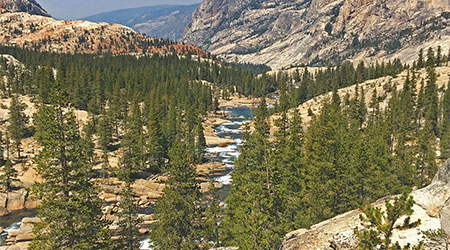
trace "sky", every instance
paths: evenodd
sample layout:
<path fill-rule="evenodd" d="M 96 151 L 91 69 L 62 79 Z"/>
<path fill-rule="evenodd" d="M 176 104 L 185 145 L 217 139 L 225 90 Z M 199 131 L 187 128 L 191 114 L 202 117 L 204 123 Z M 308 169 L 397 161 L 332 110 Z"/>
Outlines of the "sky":
<path fill-rule="evenodd" d="M 201 2 L 201 0 L 36 0 L 49 14 L 58 19 L 77 19 L 89 16 L 95 14 L 108 11 L 120 9 L 140 7 L 146 6 L 171 4 L 176 5 L 187 5 Z"/>

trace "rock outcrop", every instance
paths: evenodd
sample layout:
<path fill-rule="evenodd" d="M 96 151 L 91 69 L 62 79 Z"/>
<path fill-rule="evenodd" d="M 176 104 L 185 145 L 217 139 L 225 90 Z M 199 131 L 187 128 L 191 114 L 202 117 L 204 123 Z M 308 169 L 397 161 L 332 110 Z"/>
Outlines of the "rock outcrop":
<path fill-rule="evenodd" d="M 0 217 L 8 214 L 14 211 L 17 211 L 25 209 L 35 209 L 39 205 L 39 201 L 32 199 L 28 190 L 24 188 L 19 189 L 10 192 L 0 192 Z"/>
<path fill-rule="evenodd" d="M 50 17 L 50 15 L 34 0 L 0 0 L 0 8 L 2 8 L 12 12 L 26 12 L 34 15 L 38 15 Z"/>
<path fill-rule="evenodd" d="M 447 238 L 450 238 L 450 200 L 448 200 L 444 205 L 440 212 L 441 227 Z"/>
<path fill-rule="evenodd" d="M 450 203 L 448 190 L 450 189 L 450 159 L 440 167 L 440 169 L 430 185 L 422 189 L 417 190 L 411 193 L 417 203 L 413 207 L 414 212 L 411 216 L 411 221 L 421 220 L 421 224 L 416 228 L 401 230 L 394 230 L 392 238 L 393 242 L 397 241 L 403 246 L 409 243 L 416 244 L 420 241 L 424 241 L 425 249 L 430 250 L 438 250 L 445 249 L 445 240 L 434 242 L 424 237 L 422 231 L 443 229 L 447 234 L 450 232 Z M 322 250 L 343 249 L 356 249 L 358 242 L 356 237 L 353 232 L 354 228 L 362 226 L 359 217 L 362 212 L 358 209 L 346 213 L 312 226 L 309 230 L 303 229 L 290 233 L 284 239 L 282 250 L 301 250 L 318 249 Z M 379 200 L 371 205 L 377 207 L 383 207 L 386 199 L 390 199 L 393 197 L 389 197 Z"/>
<path fill-rule="evenodd" d="M 204 0 L 194 14 L 190 23 L 186 28 L 184 40 L 230 60 L 243 62 L 264 63 L 274 68 L 279 68 L 302 63 L 311 64 L 323 64 L 330 61 L 340 61 L 346 59 L 362 60 L 399 57 L 403 62 L 412 62 L 420 48 L 441 45 L 444 51 L 448 51 L 450 34 L 450 3 L 446 0 L 413 0 L 409 1 L 395 0 L 378 1 L 373 0 L 259 0 Z"/>
<path fill-rule="evenodd" d="M 136 32 L 130 28 L 119 24 L 97 23 L 85 21 L 64 21 L 42 16 L 25 13 L 14 13 L 2 11 L 0 13 L 0 44 L 11 46 L 15 46 L 59 53 L 111 53 L 115 54 L 120 53 L 176 53 L 182 55 L 189 54 L 207 57 L 208 53 L 192 45 L 180 44 L 159 39 L 152 38 L 140 33 Z"/>

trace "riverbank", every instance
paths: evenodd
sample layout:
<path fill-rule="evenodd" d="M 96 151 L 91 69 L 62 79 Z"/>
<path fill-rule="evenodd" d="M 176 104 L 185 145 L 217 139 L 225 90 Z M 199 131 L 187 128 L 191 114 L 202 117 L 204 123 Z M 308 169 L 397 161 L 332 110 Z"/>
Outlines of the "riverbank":
<path fill-rule="evenodd" d="M 230 114 L 231 109 L 238 108 L 248 108 L 253 111 L 259 103 L 261 98 L 255 98 L 241 97 L 238 95 L 234 95 L 228 100 L 221 99 L 219 102 L 219 106 L 220 110 L 216 112 L 211 112 L 205 119 L 203 124 L 205 137 L 207 146 L 209 147 L 213 146 L 226 147 L 231 144 L 235 143 L 234 139 L 230 137 L 220 137 L 217 133 L 216 128 L 221 125 L 230 123 L 230 119 L 237 118 Z M 266 98 L 267 105 L 274 105 L 277 100 Z M 251 117 L 245 117 L 245 115 L 240 117 L 246 119 L 251 120 Z"/>

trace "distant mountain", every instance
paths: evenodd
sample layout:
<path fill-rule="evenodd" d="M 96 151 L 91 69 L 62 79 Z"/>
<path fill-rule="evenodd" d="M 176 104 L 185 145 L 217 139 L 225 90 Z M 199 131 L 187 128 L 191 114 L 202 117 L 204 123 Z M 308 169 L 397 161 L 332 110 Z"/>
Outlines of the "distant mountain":
<path fill-rule="evenodd" d="M 276 69 L 300 64 L 325 65 L 329 62 L 337 62 L 348 59 L 373 61 L 381 58 L 390 59 L 397 57 L 408 64 L 414 60 L 420 48 L 436 47 L 440 45 L 443 51 L 448 51 L 450 44 L 450 2 L 446 0 L 319 0 L 204 0 L 194 13 L 191 21 L 186 28 L 183 41 L 200 47 L 216 55 L 238 62 L 264 63 Z"/>
<path fill-rule="evenodd" d="M 7 10 L 11 12 L 26 12 L 31 14 L 45 16 L 49 17 L 50 15 L 34 0 L 0 0 L 0 8 Z"/>
<path fill-rule="evenodd" d="M 153 37 L 169 39 L 176 41 L 181 39 L 185 28 L 191 19 L 193 13 L 200 4 L 194 4 L 192 5 L 168 5 L 152 6 L 137 8 L 117 10 L 98 14 L 83 18 L 82 20 L 97 22 L 118 23 L 132 28 L 135 30 Z"/>

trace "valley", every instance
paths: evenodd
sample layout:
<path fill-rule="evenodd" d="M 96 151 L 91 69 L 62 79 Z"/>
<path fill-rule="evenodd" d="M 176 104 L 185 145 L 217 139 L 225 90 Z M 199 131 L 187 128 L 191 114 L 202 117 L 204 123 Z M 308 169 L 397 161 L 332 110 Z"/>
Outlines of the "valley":
<path fill-rule="evenodd" d="M 445 250 L 450 240 L 450 83 L 449 2 L 442 0 L 381 1 L 363 0 L 206 0 L 192 5 L 161 5 L 111 11 L 77 20 L 58 20 L 51 17 L 57 9 L 47 12 L 36 0 L 0 0 L 0 250 L 44 250 L 65 249 L 88 250 L 184 249 L 213 250 L 256 249 L 302 250 L 306 249 L 335 250 L 375 249 L 394 250 Z"/>

